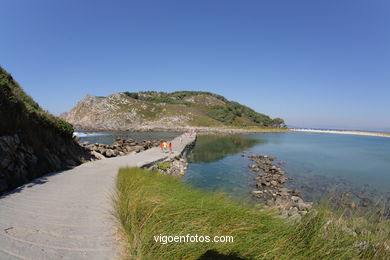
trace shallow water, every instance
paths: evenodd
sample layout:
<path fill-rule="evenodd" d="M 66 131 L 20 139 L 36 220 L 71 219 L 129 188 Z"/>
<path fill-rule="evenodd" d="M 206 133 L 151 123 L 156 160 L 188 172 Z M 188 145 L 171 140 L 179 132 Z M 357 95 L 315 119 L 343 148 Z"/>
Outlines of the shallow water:
<path fill-rule="evenodd" d="M 196 147 L 190 155 L 189 171 L 184 178 L 184 181 L 196 187 L 211 190 L 219 190 L 237 197 L 250 197 L 249 192 L 254 189 L 254 175 L 247 166 L 250 162 L 247 157 L 242 157 L 241 152 L 245 150 L 249 153 L 273 155 L 279 160 L 287 162 L 283 167 L 293 180 L 288 183 L 287 187 L 301 189 L 304 199 L 316 201 L 337 189 L 353 193 L 386 198 L 390 193 L 390 138 L 348 135 L 288 132 L 290 133 L 270 133 L 229 137 L 223 136 L 217 137 L 199 136 Z"/>
<path fill-rule="evenodd" d="M 107 144 L 111 145 L 115 140 L 115 139 L 119 137 L 121 138 L 125 138 L 129 139 L 130 138 L 136 141 L 151 140 L 170 140 L 182 134 L 178 132 L 108 132 L 86 131 L 78 130 L 74 132 L 74 135 L 80 138 L 80 142 L 84 142 L 87 141 L 91 143 L 98 143 Z"/>
<path fill-rule="evenodd" d="M 329 193 L 344 191 L 363 196 L 390 198 L 390 138 L 366 136 L 311 133 L 288 132 L 290 133 L 271 133 L 247 135 L 223 136 L 199 136 L 195 147 L 189 155 L 189 169 L 187 174 L 183 177 L 183 181 L 192 185 L 203 189 L 224 192 L 232 196 L 247 199 L 253 198 L 250 193 L 254 188 L 256 175 L 251 172 L 247 165 L 254 163 L 246 157 L 241 156 L 243 151 L 247 151 L 247 155 L 252 153 L 277 156 L 278 161 L 285 161 L 286 164 L 282 166 L 292 180 L 288 182 L 287 187 L 300 189 L 305 200 L 317 201 Z M 80 142 L 101 143 L 110 144 L 118 137 L 131 138 L 137 141 L 148 140 L 168 140 L 180 135 L 180 133 L 160 132 L 110 132 L 76 131 L 76 135 L 80 137 Z"/>

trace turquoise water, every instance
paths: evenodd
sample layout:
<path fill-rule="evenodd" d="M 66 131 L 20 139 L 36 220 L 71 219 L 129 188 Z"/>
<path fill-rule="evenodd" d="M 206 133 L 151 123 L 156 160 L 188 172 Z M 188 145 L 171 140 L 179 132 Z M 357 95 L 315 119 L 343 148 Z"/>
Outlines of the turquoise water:
<path fill-rule="evenodd" d="M 290 133 L 272 133 L 249 135 L 243 135 L 232 137 L 220 137 L 220 142 L 215 137 L 210 143 L 207 136 L 199 136 L 197 144 L 190 157 L 189 171 L 184 178 L 185 182 L 204 189 L 222 191 L 234 196 L 245 197 L 250 197 L 249 192 L 254 189 L 254 176 L 247 166 L 251 163 L 248 158 L 241 156 L 241 152 L 245 150 L 250 154 L 264 154 L 276 156 L 279 160 L 287 162 L 283 167 L 292 179 L 287 186 L 301 190 L 304 198 L 308 200 L 318 200 L 327 193 L 346 191 L 360 196 L 381 197 L 388 198 L 390 193 L 390 138 L 334 134 L 306 133 L 288 132 Z M 230 148 L 237 142 L 236 149 Z"/>

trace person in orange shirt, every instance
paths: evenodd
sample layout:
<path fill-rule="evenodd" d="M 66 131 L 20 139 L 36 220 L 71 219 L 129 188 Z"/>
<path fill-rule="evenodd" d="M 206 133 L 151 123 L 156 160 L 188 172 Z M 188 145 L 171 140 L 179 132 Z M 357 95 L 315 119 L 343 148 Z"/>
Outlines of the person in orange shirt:
<path fill-rule="evenodd" d="M 163 142 L 164 141 L 160 140 L 160 146 L 161 152 L 165 152 L 163 150 Z"/>
<path fill-rule="evenodd" d="M 170 153 L 173 153 L 172 148 L 172 144 L 173 143 L 169 142 L 169 147 Z"/>

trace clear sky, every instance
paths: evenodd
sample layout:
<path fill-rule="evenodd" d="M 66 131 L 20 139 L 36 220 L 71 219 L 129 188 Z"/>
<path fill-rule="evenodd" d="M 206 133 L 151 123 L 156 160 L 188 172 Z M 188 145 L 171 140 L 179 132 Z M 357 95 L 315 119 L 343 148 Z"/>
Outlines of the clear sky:
<path fill-rule="evenodd" d="M 0 10 L 0 65 L 10 72 L 28 93 L 44 108 L 55 114 L 70 110 L 77 102 L 87 94 L 103 96 L 119 91 L 147 91 L 203 90 L 217 93 L 244 104 L 273 117 L 282 117 L 291 126 L 376 130 L 390 130 L 390 0 L 328 0 L 324 1 L 302 0 L 235 0 L 154 0 L 123 1 L 75 0 L 2 0 Z"/>

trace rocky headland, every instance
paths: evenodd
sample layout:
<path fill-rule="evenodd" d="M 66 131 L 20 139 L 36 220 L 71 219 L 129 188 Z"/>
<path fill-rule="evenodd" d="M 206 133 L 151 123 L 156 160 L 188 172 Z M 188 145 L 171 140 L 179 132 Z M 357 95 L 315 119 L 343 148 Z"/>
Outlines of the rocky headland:
<path fill-rule="evenodd" d="M 228 100 L 222 96 L 207 92 L 191 91 L 182 91 L 170 93 L 148 91 L 135 93 L 126 92 L 120 93 L 115 93 L 106 97 L 100 97 L 88 95 L 77 104 L 71 111 L 62 114 L 62 118 L 74 125 L 77 129 L 84 130 L 117 131 L 173 131 L 186 132 L 192 129 L 196 128 L 198 132 L 211 133 L 246 133 L 264 131 L 272 129 L 284 129 L 285 125 L 283 119 L 277 118 L 273 119 L 266 115 L 257 112 L 250 108 L 233 101 Z"/>

